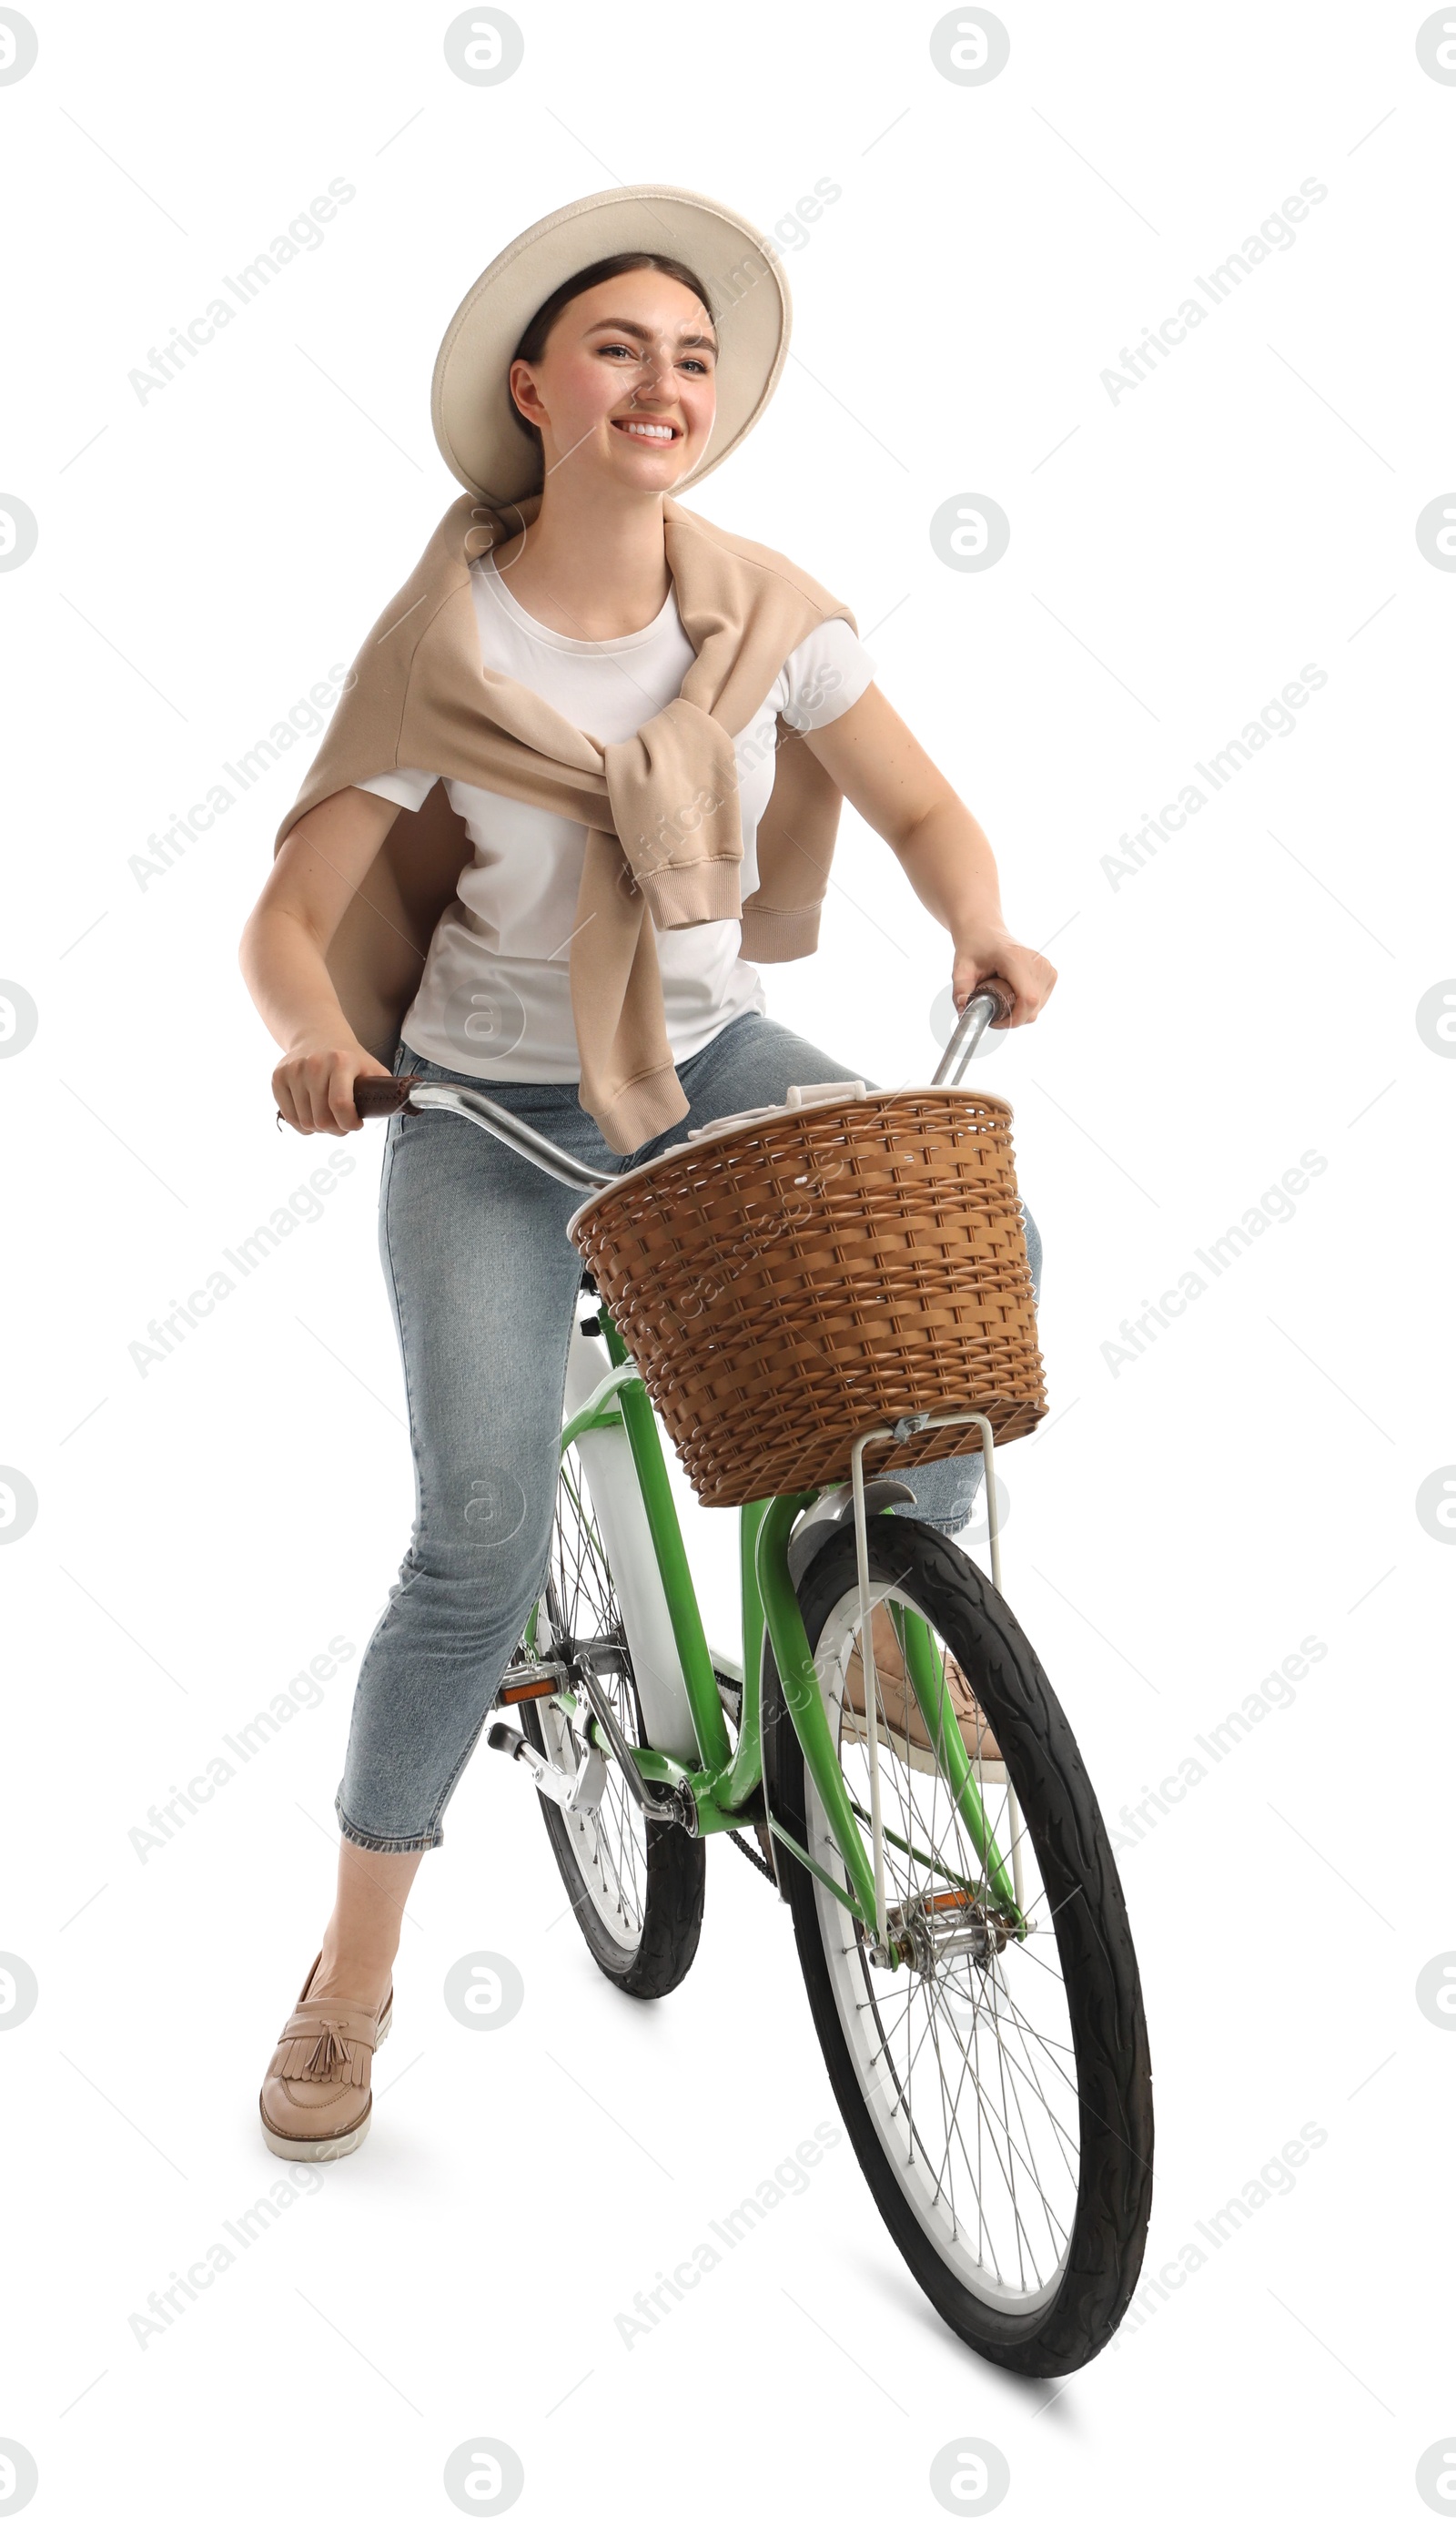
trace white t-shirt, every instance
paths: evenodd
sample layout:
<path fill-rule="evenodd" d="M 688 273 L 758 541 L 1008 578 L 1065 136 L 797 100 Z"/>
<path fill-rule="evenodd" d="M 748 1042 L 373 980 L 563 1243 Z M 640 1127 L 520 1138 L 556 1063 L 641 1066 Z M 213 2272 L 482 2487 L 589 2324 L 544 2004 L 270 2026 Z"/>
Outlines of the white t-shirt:
<path fill-rule="evenodd" d="M 572 1082 L 580 1077 L 570 996 L 569 957 L 585 844 L 585 827 L 539 807 L 450 779 L 447 795 L 466 825 L 474 854 L 434 934 L 418 992 L 403 1018 L 402 1036 L 420 1054 L 480 1079 Z M 488 553 L 471 566 L 482 663 L 536 691 L 567 720 L 604 744 L 624 741 L 678 695 L 694 655 L 672 589 L 658 618 L 636 633 L 600 641 L 576 640 L 542 624 L 519 605 Z M 741 897 L 757 886 L 756 833 L 773 787 L 778 713 L 800 732 L 828 726 L 862 697 L 876 667 L 844 620 L 822 624 L 791 653 L 756 718 L 735 739 L 742 839 Z M 758 970 L 739 956 L 740 924 L 727 920 L 655 935 L 670 1049 L 676 1062 L 695 1053 L 742 1010 L 767 1006 Z M 357 784 L 409 810 L 421 806 L 436 775 L 408 768 Z"/>

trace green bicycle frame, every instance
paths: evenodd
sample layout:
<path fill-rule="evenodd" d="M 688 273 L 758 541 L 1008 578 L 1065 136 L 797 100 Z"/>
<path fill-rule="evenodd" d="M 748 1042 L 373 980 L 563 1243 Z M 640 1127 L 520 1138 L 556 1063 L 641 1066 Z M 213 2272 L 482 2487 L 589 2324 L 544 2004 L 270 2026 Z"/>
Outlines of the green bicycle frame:
<path fill-rule="evenodd" d="M 690 1771 L 646 1747 L 635 1752 L 644 1778 L 675 1781 L 691 1794 L 699 1835 L 732 1830 L 764 1812 L 761 1689 L 765 1638 L 772 1644 L 784 1701 L 849 1883 L 847 1889 L 834 1881 L 775 1816 L 764 1817 L 772 1834 L 874 1934 L 876 1922 L 875 1877 L 857 1807 L 844 1781 L 787 1560 L 787 1539 L 800 1512 L 820 1495 L 817 1489 L 751 1502 L 739 1511 L 739 1573 L 743 1649 L 742 1695 L 736 1748 L 729 1736 L 650 1398 L 604 1302 L 598 1302 L 611 1370 L 560 1433 L 562 1456 L 587 1430 L 625 1428 L 665 1593 L 701 1762 Z M 997 1907 L 1024 1929 L 1010 1876 L 985 1817 L 976 1775 L 952 1708 L 939 1656 L 924 1619 L 909 1609 L 891 1608 L 912 1690 Z"/>

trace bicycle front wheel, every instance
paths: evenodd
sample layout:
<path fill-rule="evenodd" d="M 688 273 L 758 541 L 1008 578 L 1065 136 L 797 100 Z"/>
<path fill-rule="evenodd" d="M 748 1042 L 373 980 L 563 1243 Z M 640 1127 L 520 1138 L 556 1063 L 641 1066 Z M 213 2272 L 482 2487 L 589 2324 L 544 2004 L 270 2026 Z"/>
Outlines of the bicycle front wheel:
<path fill-rule="evenodd" d="M 1110 2340 L 1136 2284 L 1150 2208 L 1153 2127 L 1150 2062 L 1137 1969 L 1113 1852 L 1067 1721 L 1015 1616 L 972 1562 L 931 1529 L 896 1515 L 877 1515 L 869 1528 L 887 1925 L 902 1959 L 894 1969 L 875 1964 L 870 1934 L 828 1887 L 781 1849 L 802 1970 L 832 2089 L 875 2200 L 904 2258 L 947 2324 L 984 2357 L 1027 2375 L 1060 2375 L 1082 2365 Z M 872 1799 L 854 1529 L 847 1524 L 812 1560 L 799 1585 L 800 1603 L 847 1790 L 868 1833 Z M 766 1650 L 766 1743 L 772 1810 L 836 1886 L 849 1883 Z M 911 1682 L 906 1615 L 923 1620 L 919 1656 L 932 1659 L 934 1737 Z"/>

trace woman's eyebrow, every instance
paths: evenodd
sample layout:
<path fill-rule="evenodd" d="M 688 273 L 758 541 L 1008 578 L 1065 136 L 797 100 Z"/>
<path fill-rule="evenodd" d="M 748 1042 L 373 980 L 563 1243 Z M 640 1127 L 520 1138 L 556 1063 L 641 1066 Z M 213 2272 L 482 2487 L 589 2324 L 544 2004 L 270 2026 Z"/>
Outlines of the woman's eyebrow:
<path fill-rule="evenodd" d="M 627 332 L 647 343 L 654 338 L 652 329 L 632 320 L 619 319 L 604 319 L 588 327 L 588 334 L 593 331 L 607 329 Z M 713 335 L 700 332 L 680 333 L 678 337 L 678 347 L 698 348 L 706 347 L 716 352 L 718 346 Z"/>

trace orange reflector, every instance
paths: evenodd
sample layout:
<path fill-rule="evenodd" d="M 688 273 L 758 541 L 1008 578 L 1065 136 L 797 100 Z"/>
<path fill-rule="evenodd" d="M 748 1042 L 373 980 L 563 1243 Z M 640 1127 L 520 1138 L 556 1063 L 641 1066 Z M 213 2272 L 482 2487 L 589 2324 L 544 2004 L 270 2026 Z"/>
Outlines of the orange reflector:
<path fill-rule="evenodd" d="M 974 1907 L 976 1898 L 965 1890 L 948 1890 L 925 1899 L 925 1909 L 929 1912 L 936 1912 L 951 1909 Z"/>
<path fill-rule="evenodd" d="M 497 1696 L 498 1701 L 505 1704 L 513 1704 L 531 1699 L 549 1697 L 557 1689 L 556 1680 L 547 1678 L 501 1689 Z"/>

